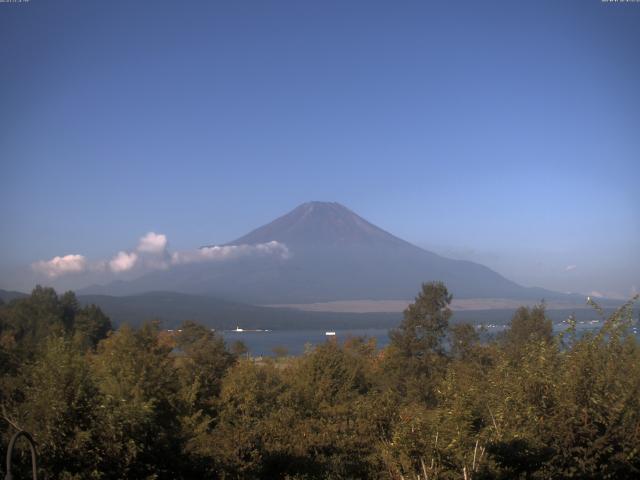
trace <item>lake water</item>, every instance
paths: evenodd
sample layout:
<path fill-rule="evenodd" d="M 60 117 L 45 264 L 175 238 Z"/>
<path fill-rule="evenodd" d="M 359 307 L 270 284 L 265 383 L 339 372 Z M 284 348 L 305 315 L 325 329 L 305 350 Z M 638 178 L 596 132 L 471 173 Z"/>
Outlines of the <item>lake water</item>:
<path fill-rule="evenodd" d="M 246 332 L 226 331 L 221 332 L 229 347 L 236 340 L 242 340 L 248 348 L 251 356 L 272 356 L 274 347 L 285 347 L 290 355 L 299 355 L 304 352 L 306 344 L 317 345 L 326 342 L 328 338 L 324 330 L 275 330 L 258 332 L 244 331 Z M 379 349 L 389 344 L 388 329 L 346 329 L 335 331 L 337 340 L 342 343 L 346 339 L 350 337 L 362 337 L 375 338 Z M 578 334 L 598 329 L 602 326 L 602 322 L 595 320 L 578 322 L 577 327 Z M 486 325 L 488 335 L 498 333 L 505 329 L 505 325 Z M 553 325 L 555 332 L 559 332 L 567 328 L 567 324 L 557 323 Z"/>
<path fill-rule="evenodd" d="M 389 343 L 388 329 L 353 329 L 351 330 L 335 330 L 336 336 L 332 337 L 327 336 L 325 330 L 278 330 L 258 332 L 247 332 L 223 331 L 222 334 L 229 347 L 236 339 L 244 342 L 252 356 L 258 356 L 273 355 L 274 347 L 286 347 L 290 355 L 299 355 L 304 352 L 305 344 L 317 345 L 325 342 L 330 338 L 336 338 L 340 343 L 350 337 L 362 337 L 375 338 L 378 347 L 384 347 Z"/>

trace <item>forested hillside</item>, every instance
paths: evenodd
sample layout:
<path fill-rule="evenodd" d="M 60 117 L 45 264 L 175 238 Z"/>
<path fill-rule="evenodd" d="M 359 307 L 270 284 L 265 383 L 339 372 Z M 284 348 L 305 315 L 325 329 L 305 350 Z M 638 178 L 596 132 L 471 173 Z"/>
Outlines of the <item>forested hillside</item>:
<path fill-rule="evenodd" d="M 365 337 L 328 342 L 298 357 L 248 358 L 239 344 L 227 345 L 212 330 L 188 321 L 174 336 L 153 323 L 113 330 L 110 320 L 95 306 L 80 306 L 73 292 L 58 295 L 52 289 L 36 288 L 30 296 L 0 305 L 0 445 L 5 452 L 10 436 L 20 428 L 31 432 L 38 443 L 40 478 L 81 479 L 217 479 L 325 479 L 638 478 L 640 471 L 640 346 L 632 332 L 632 302 L 608 317 L 600 331 L 578 337 L 573 328 L 555 337 L 543 305 L 517 310 L 505 335 L 483 344 L 474 326 L 450 324 L 450 294 L 442 283 L 425 284 L 391 336 L 391 344 L 382 350 Z M 30 478 L 26 446 L 20 444 L 13 471 L 15 478 Z"/>

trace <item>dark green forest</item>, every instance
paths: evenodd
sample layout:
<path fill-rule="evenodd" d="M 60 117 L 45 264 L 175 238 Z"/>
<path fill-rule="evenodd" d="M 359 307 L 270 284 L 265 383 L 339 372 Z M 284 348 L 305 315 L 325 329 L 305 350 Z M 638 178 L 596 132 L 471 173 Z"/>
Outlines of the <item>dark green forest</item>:
<path fill-rule="evenodd" d="M 563 334 L 554 335 L 544 304 L 517 309 L 505 334 L 483 342 L 474 326 L 451 323 L 450 294 L 442 283 L 425 284 L 382 350 L 368 338 L 351 338 L 318 346 L 297 357 L 250 358 L 240 344 L 227 346 L 219 334 L 188 320 L 172 335 L 151 321 L 135 329 L 126 325 L 114 329 L 109 318 L 95 305 L 81 306 L 72 291 L 59 295 L 50 288 L 36 287 L 30 296 L 0 304 L 0 445 L 5 453 L 10 437 L 18 430 L 30 431 L 38 446 L 40 479 L 447 479 L 640 478 L 640 347 L 632 331 L 634 299 L 607 317 L 600 331 L 577 335 L 574 322 Z M 27 443 L 18 443 L 13 478 L 31 478 Z"/>

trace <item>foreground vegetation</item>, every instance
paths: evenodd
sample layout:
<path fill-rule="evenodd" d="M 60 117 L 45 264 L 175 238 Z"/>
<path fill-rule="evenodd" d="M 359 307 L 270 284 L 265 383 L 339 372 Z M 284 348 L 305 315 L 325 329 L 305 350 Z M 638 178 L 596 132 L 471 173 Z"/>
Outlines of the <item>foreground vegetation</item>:
<path fill-rule="evenodd" d="M 555 337 L 543 306 L 518 309 L 505 336 L 482 344 L 473 326 L 450 324 L 450 296 L 444 284 L 425 284 L 414 304 L 407 309 L 387 348 L 379 350 L 371 340 L 356 338 L 323 344 L 299 357 L 255 362 L 228 351 L 219 335 L 193 322 L 185 322 L 180 333 L 168 336 L 153 322 L 136 329 L 124 326 L 112 332 L 110 320 L 95 306 L 81 308 L 72 292 L 59 296 L 53 290 L 37 287 L 29 297 L 0 306 L 0 439 L 3 452 L 16 429 L 29 430 L 37 441 L 43 478 L 156 479 L 220 478 L 227 479 L 352 479 L 611 478 L 640 478 L 640 347 L 631 332 L 632 302 L 610 315 L 600 331 L 578 337 L 573 328 Z M 26 454 L 16 459 L 26 466 Z"/>

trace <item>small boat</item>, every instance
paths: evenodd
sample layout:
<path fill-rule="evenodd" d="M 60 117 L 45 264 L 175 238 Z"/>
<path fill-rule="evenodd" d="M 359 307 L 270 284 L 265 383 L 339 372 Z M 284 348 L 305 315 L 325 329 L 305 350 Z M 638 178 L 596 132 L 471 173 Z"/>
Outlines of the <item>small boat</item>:
<path fill-rule="evenodd" d="M 233 332 L 241 332 L 239 333 L 245 332 L 243 333 L 252 332 L 269 332 L 272 330 L 264 329 L 247 329 L 241 328 L 238 326 L 237 325 L 236 329 L 230 331 Z"/>

